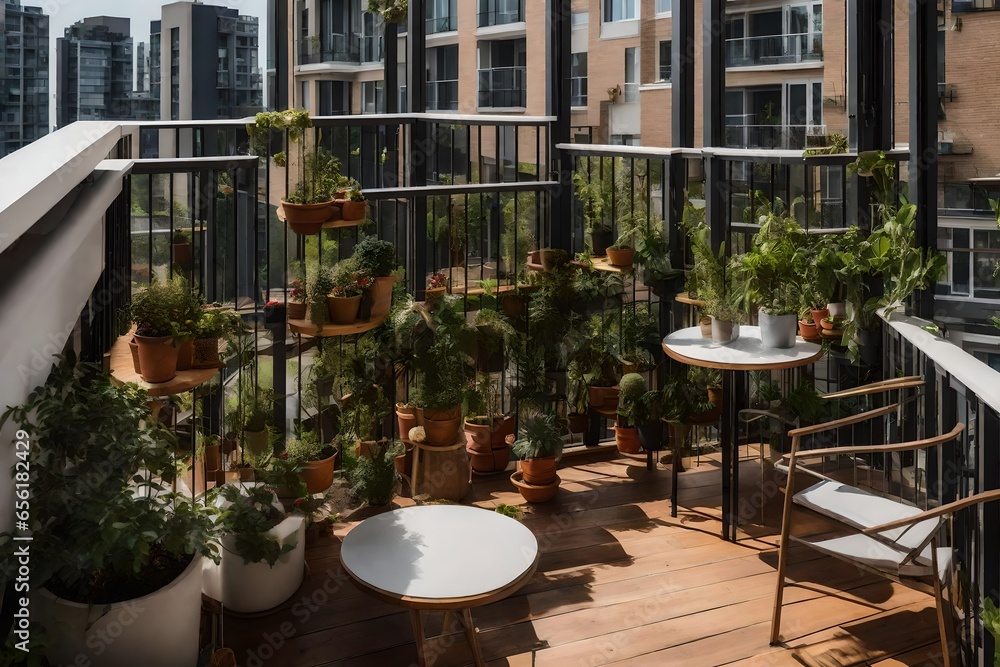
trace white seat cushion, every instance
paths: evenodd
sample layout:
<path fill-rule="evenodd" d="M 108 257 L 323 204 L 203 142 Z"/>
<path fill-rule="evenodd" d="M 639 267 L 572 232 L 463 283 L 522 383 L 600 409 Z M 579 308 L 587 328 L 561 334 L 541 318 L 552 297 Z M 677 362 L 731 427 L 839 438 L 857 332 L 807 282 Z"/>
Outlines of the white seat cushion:
<path fill-rule="evenodd" d="M 921 513 L 921 509 L 832 480 L 824 480 L 796 494 L 793 500 L 798 504 L 856 529 L 861 530 L 899 519 L 911 517 Z M 930 537 L 940 524 L 940 519 L 929 519 L 913 525 L 889 530 L 879 533 L 879 539 L 871 539 L 876 542 L 895 543 L 904 554 L 927 543 Z M 916 559 L 924 565 L 931 564 L 929 547 L 925 547 Z"/>
<path fill-rule="evenodd" d="M 867 535 L 853 534 L 846 536 L 831 538 L 805 538 L 791 537 L 793 541 L 806 544 L 820 552 L 849 562 L 863 564 L 880 571 L 903 577 L 925 577 L 934 574 L 930 565 L 930 551 L 926 551 L 929 564 L 920 564 L 906 561 L 909 551 L 897 549 Z M 939 575 L 943 580 L 950 570 L 951 550 L 946 548 L 938 548 Z"/>

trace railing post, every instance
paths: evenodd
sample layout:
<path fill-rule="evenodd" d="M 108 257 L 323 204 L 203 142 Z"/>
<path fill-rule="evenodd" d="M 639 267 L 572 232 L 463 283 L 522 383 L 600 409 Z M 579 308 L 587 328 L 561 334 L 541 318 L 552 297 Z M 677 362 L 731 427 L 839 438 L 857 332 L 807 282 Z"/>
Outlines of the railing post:
<path fill-rule="evenodd" d="M 703 109 L 705 109 L 703 146 L 716 147 L 724 145 L 724 122 L 723 113 L 725 97 L 725 48 L 726 0 L 703 0 L 703 46 L 704 58 L 703 81 Z M 725 198 L 723 193 L 725 185 L 724 164 L 719 158 L 713 156 L 705 158 L 705 185 L 706 219 L 711 231 L 711 243 L 715 252 L 726 241 L 725 216 L 724 212 Z"/>
<path fill-rule="evenodd" d="M 937 147 L 938 113 L 938 76 L 937 47 L 938 31 L 937 0 L 909 0 L 909 77 L 910 135 L 909 184 L 910 200 L 917 206 L 916 227 L 916 246 L 929 249 L 936 247 L 937 233 L 937 221 L 938 151 Z M 932 285 L 931 289 L 918 291 L 914 297 L 914 315 L 930 320 L 934 313 L 934 291 Z"/>
<path fill-rule="evenodd" d="M 572 238 L 573 157 L 557 149 L 558 144 L 570 142 L 571 52 L 572 28 L 571 24 L 572 0 L 548 0 L 547 27 L 552 38 L 548 56 L 547 70 L 548 76 L 547 106 L 548 114 L 556 119 L 551 125 L 548 131 L 552 178 L 560 184 L 550 198 L 550 242 L 552 247 L 570 250 Z"/>
<path fill-rule="evenodd" d="M 420 114 L 426 112 L 426 52 L 425 47 L 426 25 L 424 0 L 409 0 L 408 8 L 407 69 L 408 86 L 407 98 L 410 113 Z M 427 201 L 426 197 L 415 197 L 408 202 L 411 213 L 411 234 L 413 253 L 412 277 L 415 299 L 424 300 L 427 269 L 427 244 L 426 223 Z M 407 152 L 408 183 L 410 187 L 426 186 L 427 162 L 430 151 L 430 146 L 426 122 L 418 118 L 413 121 L 410 132 L 410 146 Z"/>
<path fill-rule="evenodd" d="M 671 143 L 675 147 L 694 147 L 695 47 L 694 16 L 695 0 L 675 0 L 673 8 L 672 29 L 671 77 L 672 85 Z M 682 268 L 685 260 L 679 224 L 683 216 L 687 183 L 687 159 L 681 155 L 672 155 L 669 160 L 669 171 L 667 219 L 667 232 L 668 246 L 671 250 L 671 267 Z M 674 326 L 680 327 L 685 306 L 673 300 L 672 313 Z"/>

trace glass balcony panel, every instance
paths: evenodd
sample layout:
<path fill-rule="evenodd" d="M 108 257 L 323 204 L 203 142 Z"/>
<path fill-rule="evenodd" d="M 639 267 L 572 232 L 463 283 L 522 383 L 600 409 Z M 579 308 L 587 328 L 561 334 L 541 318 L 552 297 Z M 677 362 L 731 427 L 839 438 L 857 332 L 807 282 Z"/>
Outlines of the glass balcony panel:
<path fill-rule="evenodd" d="M 734 38 L 726 41 L 727 67 L 741 67 L 792 64 L 807 62 L 819 62 L 823 61 L 822 33 L 800 33 L 794 34 Z"/>
<path fill-rule="evenodd" d="M 479 70 L 479 85 L 478 106 L 482 108 L 524 108 L 526 104 L 526 67 L 502 67 L 501 68 L 483 69 Z"/>

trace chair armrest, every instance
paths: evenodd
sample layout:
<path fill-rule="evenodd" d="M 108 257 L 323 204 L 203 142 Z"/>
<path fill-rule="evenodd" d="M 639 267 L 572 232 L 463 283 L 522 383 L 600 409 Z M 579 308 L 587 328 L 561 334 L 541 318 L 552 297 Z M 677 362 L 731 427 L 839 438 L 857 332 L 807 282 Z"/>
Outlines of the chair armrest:
<path fill-rule="evenodd" d="M 945 505 L 929 510 L 913 516 L 889 522 L 862 530 L 866 534 L 877 533 L 896 528 L 918 523 L 922 521 L 947 515 L 964 508 L 1000 499 L 1000 489 L 977 493 L 967 498 L 954 501 Z"/>
<path fill-rule="evenodd" d="M 898 409 L 901 403 L 895 403 L 891 405 L 832 421 L 805 427 L 795 429 L 788 432 L 789 437 L 799 437 L 834 429 L 851 424 L 859 423 L 888 414 Z"/>
<path fill-rule="evenodd" d="M 847 454 L 882 453 L 912 450 L 926 448 L 947 442 L 956 438 L 965 428 L 965 423 L 958 423 L 950 432 L 922 440 L 891 444 L 856 446 L 843 446 L 800 451 L 795 454 L 797 459 L 815 458 Z"/>
<path fill-rule="evenodd" d="M 924 386 L 927 383 L 919 376 L 907 376 L 867 384 L 862 386 L 822 395 L 822 399 L 833 399 L 882 393 L 886 393 L 890 391 Z"/>

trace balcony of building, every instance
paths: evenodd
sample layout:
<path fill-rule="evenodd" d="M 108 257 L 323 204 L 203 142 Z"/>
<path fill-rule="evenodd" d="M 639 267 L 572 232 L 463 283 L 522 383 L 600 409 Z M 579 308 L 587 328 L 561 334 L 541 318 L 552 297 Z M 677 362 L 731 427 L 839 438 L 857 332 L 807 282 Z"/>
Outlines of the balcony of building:
<path fill-rule="evenodd" d="M 478 94 L 477 103 L 479 108 L 524 108 L 526 104 L 526 67 L 500 67 L 489 69 L 478 69 Z"/>
<path fill-rule="evenodd" d="M 810 34 L 797 34 L 771 35 L 730 39 L 726 40 L 726 67 L 738 68 L 743 67 L 781 66 L 791 64 L 814 63 L 823 63 L 822 33 Z"/>
<path fill-rule="evenodd" d="M 426 10 L 426 24 L 425 29 L 428 36 L 455 32 L 458 28 L 458 0 L 435 0 L 425 4 Z"/>
<path fill-rule="evenodd" d="M 477 25 L 478 29 L 487 28 L 502 28 L 525 23 L 525 0 L 478 0 Z"/>

